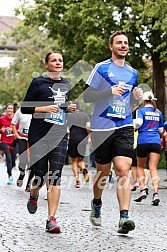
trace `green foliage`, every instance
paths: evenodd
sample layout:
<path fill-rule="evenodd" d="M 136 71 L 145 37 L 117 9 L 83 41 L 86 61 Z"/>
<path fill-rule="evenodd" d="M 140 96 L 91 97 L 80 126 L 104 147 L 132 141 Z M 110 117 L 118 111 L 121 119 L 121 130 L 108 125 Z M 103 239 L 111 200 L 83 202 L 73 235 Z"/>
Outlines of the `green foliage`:
<path fill-rule="evenodd" d="M 160 87 L 165 84 L 163 78 L 159 82 L 158 75 L 159 68 L 161 70 L 160 74 L 161 76 L 166 68 L 167 58 L 167 49 L 166 45 L 167 37 L 166 31 L 167 25 L 167 0 L 157 0 L 153 1 L 149 0 L 138 0 L 134 2 L 133 0 L 103 0 L 99 1 L 89 0 L 34 0 L 34 5 L 30 6 L 29 1 L 25 1 L 16 11 L 17 14 L 21 13 L 25 16 L 24 25 L 19 27 L 13 34 L 16 42 L 22 42 L 22 45 L 16 54 L 16 60 L 7 73 L 7 79 L 1 82 L 3 86 L 7 85 L 7 88 L 16 100 L 22 99 L 32 77 L 32 73 L 44 71 L 43 66 L 43 59 L 45 54 L 49 51 L 54 49 L 63 51 L 66 69 L 70 69 L 77 61 L 84 60 L 92 66 L 96 63 L 110 57 L 111 53 L 108 47 L 108 41 L 110 34 L 117 30 L 124 29 L 127 33 L 129 38 L 130 50 L 127 59 L 128 62 L 139 71 L 139 83 L 146 83 L 153 87 L 152 67 L 151 69 L 149 64 L 145 64 L 147 60 L 153 59 L 153 66 L 156 63 L 154 67 L 157 71 L 157 77 L 156 81 Z M 74 96 L 83 90 L 82 77 L 75 88 Z M 3 94 L 5 100 L 7 95 L 4 87 Z M 158 100 L 163 100 L 161 96 L 164 94 L 163 89 Z M 10 85 L 6 83 L 9 79 Z"/>
<path fill-rule="evenodd" d="M 139 36 L 138 37 L 139 43 L 145 50 L 145 54 L 149 56 L 151 56 L 153 52 L 157 51 L 160 55 L 160 62 L 167 62 L 166 56 L 167 52 L 167 48 L 166 44 L 167 38 L 167 0 L 156 0 L 154 1 L 150 0 L 144 1 L 138 0 L 134 2 L 133 0 L 128 0 L 130 1 L 127 1 L 129 5 L 131 10 L 130 9 L 129 17 L 125 22 L 125 27 L 127 30 L 131 30 L 133 32 L 135 28 Z M 155 34 L 157 35 L 155 38 Z"/>
<path fill-rule="evenodd" d="M 16 28 L 9 36 L 12 36 L 15 41 L 20 45 L 18 50 L 12 55 L 15 59 L 13 63 L 11 64 L 9 68 L 1 69 L 2 72 L 1 77 L 1 104 L 5 104 L 9 102 L 17 102 L 22 101 L 32 78 L 41 75 L 45 70 L 44 66 L 43 66 L 45 54 L 52 50 L 57 49 L 57 42 L 50 38 L 49 39 L 47 33 L 39 30 L 38 27 L 25 27 L 23 23 Z"/>
<path fill-rule="evenodd" d="M 160 157 L 160 160 L 158 166 L 159 169 L 166 169 L 166 160 L 165 153 L 163 150 Z"/>
<path fill-rule="evenodd" d="M 99 1 L 98 3 L 91 0 L 85 0 L 79 1 L 75 0 L 71 1 L 71 0 L 62 1 L 58 0 L 46 1 L 41 1 L 37 0 L 33 10 L 25 9 L 23 7 L 23 11 L 26 16 L 26 24 L 31 25 L 37 24 L 42 26 L 49 31 L 49 36 L 54 39 L 58 39 L 60 45 L 63 50 L 67 65 L 68 69 L 70 67 L 78 61 L 82 59 L 86 60 L 89 63 L 94 64 L 110 56 L 110 52 L 108 48 L 108 41 L 109 35 L 119 27 L 115 22 L 114 17 L 112 14 L 114 10 L 114 7 L 111 1 Z"/>

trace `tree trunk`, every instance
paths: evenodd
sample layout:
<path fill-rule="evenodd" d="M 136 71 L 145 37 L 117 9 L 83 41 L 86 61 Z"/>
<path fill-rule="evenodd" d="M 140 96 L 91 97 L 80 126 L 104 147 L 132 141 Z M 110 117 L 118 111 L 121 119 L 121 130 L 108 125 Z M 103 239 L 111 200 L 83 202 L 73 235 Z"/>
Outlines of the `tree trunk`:
<path fill-rule="evenodd" d="M 165 65 L 164 63 L 160 63 L 159 54 L 157 53 L 153 53 L 152 57 L 153 65 L 153 78 L 155 82 L 155 85 L 154 94 L 157 99 L 156 105 L 157 103 L 157 107 L 162 113 L 164 117 L 165 115 L 165 99 L 166 101 L 165 94 Z"/>

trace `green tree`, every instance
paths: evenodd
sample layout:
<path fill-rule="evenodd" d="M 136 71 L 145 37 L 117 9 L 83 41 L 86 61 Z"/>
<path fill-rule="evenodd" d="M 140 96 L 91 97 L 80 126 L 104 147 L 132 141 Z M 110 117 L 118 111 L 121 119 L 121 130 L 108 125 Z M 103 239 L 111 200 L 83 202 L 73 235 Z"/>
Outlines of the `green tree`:
<path fill-rule="evenodd" d="M 129 19 L 128 9 L 129 7 L 127 1 L 124 0 L 120 1 L 102 0 L 104 1 L 83 0 L 77 1 L 79 0 L 52 0 L 48 1 L 42 0 L 38 0 L 33 7 L 29 8 L 23 6 L 20 10 L 25 16 L 25 24 L 32 26 L 36 24 L 41 27 L 41 26 L 48 31 L 50 37 L 57 39 L 59 44 L 63 50 L 67 67 L 70 67 L 78 61 L 82 59 L 92 65 L 111 56 L 108 46 L 108 39 L 110 34 L 119 29 L 123 29 L 124 21 Z M 127 59 L 136 69 L 146 69 L 146 66 L 143 60 L 143 55 L 145 51 L 142 44 L 140 47 L 135 47 L 136 39 L 135 33 L 137 32 L 133 30 L 134 34 L 130 31 L 129 34 L 130 45 L 132 45 Z M 140 82 L 146 77 L 142 77 Z M 140 43 L 144 43 L 142 40 Z"/>
<path fill-rule="evenodd" d="M 8 102 L 15 102 L 22 101 L 32 78 L 42 74 L 45 70 L 43 63 L 44 63 L 44 58 L 46 53 L 53 50 L 58 47 L 56 41 L 51 38 L 48 38 L 48 34 L 40 30 L 37 26 L 31 27 L 24 26 L 24 23 L 22 23 L 13 30 L 8 36 L 12 37 L 19 45 L 19 49 L 13 53 L 14 61 L 7 69 L 2 68 L 0 69 L 1 73 L 1 104 L 5 104 Z"/>
<path fill-rule="evenodd" d="M 153 90 L 156 95 L 158 99 L 157 104 L 158 108 L 165 114 L 165 71 L 167 67 L 167 31 L 166 33 L 167 27 L 167 0 L 149 0 L 143 1 L 145 0 L 139 0 L 135 1 L 129 0 L 127 2 L 129 6 L 129 13 L 128 17 L 125 21 L 124 27 L 127 31 L 131 31 L 133 35 L 135 35 L 134 45 L 138 43 L 143 53 L 143 57 L 148 58 L 152 61 L 153 75 Z"/>
<path fill-rule="evenodd" d="M 93 66 L 96 63 L 110 57 L 111 53 L 108 47 L 108 42 L 110 34 L 119 29 L 122 29 L 123 20 L 119 18 L 119 12 L 123 11 L 124 5 L 122 2 L 119 3 L 121 7 L 117 8 L 115 5 L 114 1 L 105 0 L 101 1 L 85 0 L 65 0 L 67 1 L 59 0 L 49 0 L 51 1 L 38 0 L 33 7 L 28 8 L 23 5 L 20 10 L 25 16 L 25 25 L 33 27 L 35 24 L 47 31 L 50 37 L 57 40 L 59 45 L 63 50 L 64 58 L 68 69 L 72 67 L 77 61 L 84 60 Z M 136 68 L 143 69 L 146 67 L 142 60 L 141 51 L 132 49 L 129 53 L 127 60 L 130 64 Z M 84 83 L 81 75 L 81 81 L 75 86 L 75 90 L 73 90 L 72 98 L 76 98 L 76 94 L 81 94 L 84 89 Z M 136 62 L 136 56 L 137 52 L 139 57 Z M 124 15 L 129 16 L 124 11 Z"/>
<path fill-rule="evenodd" d="M 65 59 L 69 68 L 78 61 L 82 59 L 85 60 L 91 64 L 94 64 L 100 60 L 104 60 L 104 58 L 109 56 L 109 51 L 107 47 L 109 34 L 119 27 L 115 24 L 114 17 L 112 14 L 114 11 L 114 7 L 111 1 L 100 1 L 96 3 L 92 0 L 49 0 L 51 1 L 37 0 L 33 8 L 26 8 L 22 7 L 22 13 L 26 16 L 25 24 L 33 26 L 35 24 L 41 26 L 49 32 L 49 36 L 54 39 L 58 39 L 60 45 L 62 49 L 63 47 Z"/>
<path fill-rule="evenodd" d="M 21 12 L 25 17 L 25 24 L 31 26 L 37 25 L 47 31 L 50 37 L 57 40 L 64 53 L 65 59 L 68 68 L 81 59 L 85 60 L 92 65 L 111 56 L 107 47 L 109 35 L 114 31 L 120 29 L 125 29 L 128 33 L 130 44 L 130 52 L 127 59 L 133 67 L 139 69 L 140 77 L 138 82 L 146 82 L 151 85 L 158 98 L 158 106 L 164 114 L 165 102 L 164 91 L 165 77 L 164 72 L 166 68 L 167 58 L 166 48 L 167 8 L 167 0 L 139 0 L 135 1 L 129 0 L 104 0 L 100 1 L 86 0 L 34 0 L 34 7 L 28 8 L 23 4 L 21 8 L 17 12 Z M 144 58 L 148 59 L 153 62 L 153 78 L 145 74 L 146 64 Z"/>

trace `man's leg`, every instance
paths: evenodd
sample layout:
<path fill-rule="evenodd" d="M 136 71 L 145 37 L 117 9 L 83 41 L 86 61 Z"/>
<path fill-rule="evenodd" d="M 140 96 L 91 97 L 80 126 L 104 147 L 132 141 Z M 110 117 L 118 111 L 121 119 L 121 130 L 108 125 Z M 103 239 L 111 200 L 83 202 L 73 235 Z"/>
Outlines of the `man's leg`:
<path fill-rule="evenodd" d="M 104 187 L 106 183 L 106 179 L 108 178 L 110 171 L 111 167 L 111 163 L 105 164 L 103 165 L 96 163 L 96 170 L 97 170 L 96 174 L 94 178 L 94 183 L 93 188 L 94 198 L 97 199 L 101 199 L 102 194 Z"/>
<path fill-rule="evenodd" d="M 111 166 L 111 163 L 105 164 L 103 165 L 96 163 L 96 168 L 97 172 L 94 178 L 94 183 L 93 188 L 94 198 L 91 203 L 91 212 L 90 219 L 91 223 L 95 226 L 101 226 L 101 209 L 102 203 L 101 199 L 104 187 L 105 187 L 106 181 L 109 175 Z"/>
<path fill-rule="evenodd" d="M 125 209 L 128 210 L 130 205 L 131 194 L 130 179 L 129 172 L 131 164 L 131 158 L 120 156 L 113 158 L 113 160 L 114 168 L 118 183 L 117 190 L 117 196 L 119 204 L 120 211 Z"/>
<path fill-rule="evenodd" d="M 130 231 L 134 230 L 135 226 L 135 223 L 131 220 L 129 218 L 128 213 L 130 205 L 131 195 L 131 189 L 129 172 L 131 165 L 131 158 L 122 156 L 118 156 L 113 159 L 114 168 L 118 183 L 117 188 L 117 196 L 119 204 L 120 216 L 118 233 L 125 234 L 126 234 Z"/>

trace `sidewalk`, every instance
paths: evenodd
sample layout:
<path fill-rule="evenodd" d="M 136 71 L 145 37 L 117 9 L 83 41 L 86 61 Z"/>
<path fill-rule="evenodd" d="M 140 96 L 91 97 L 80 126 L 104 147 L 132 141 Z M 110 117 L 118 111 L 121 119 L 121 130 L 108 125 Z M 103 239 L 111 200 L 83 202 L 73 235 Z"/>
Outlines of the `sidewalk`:
<path fill-rule="evenodd" d="M 0 160 L 0 252 L 46 252 L 50 251 L 63 252 L 93 252 L 110 251 L 114 252 L 135 251 L 140 252 L 167 251 L 167 242 L 166 238 L 167 230 L 167 182 L 163 181 L 166 176 L 166 170 L 159 170 L 161 179 L 159 192 L 161 203 L 159 207 L 151 206 L 152 189 L 149 190 L 148 198 L 140 203 L 133 202 L 134 198 L 138 195 L 139 191 L 133 192 L 131 201 L 130 216 L 136 223 L 136 229 L 127 235 L 121 235 L 117 233 L 119 214 L 118 203 L 116 197 L 116 182 L 112 184 L 107 183 L 103 196 L 102 219 L 102 228 L 98 229 L 94 228 L 89 222 L 90 204 L 92 197 L 92 181 L 95 174 L 95 169 L 90 167 L 89 171 L 91 178 L 89 183 L 84 184 L 82 188 L 76 190 L 71 167 L 71 165 L 65 165 L 63 172 L 62 191 L 57 216 L 62 232 L 59 234 L 50 234 L 45 232 L 45 225 L 47 217 L 47 201 L 45 200 L 46 190 L 45 185 L 40 192 L 38 211 L 33 215 L 29 214 L 26 207 L 27 201 L 29 194 L 24 191 L 26 182 L 26 178 L 23 187 L 19 188 L 15 184 L 11 186 L 6 186 L 7 178 L 6 168 L 3 160 Z M 19 172 L 17 168 L 13 172 L 14 181 L 16 182 Z M 83 183 L 85 183 L 82 177 L 82 173 L 80 173 L 80 177 Z"/>

